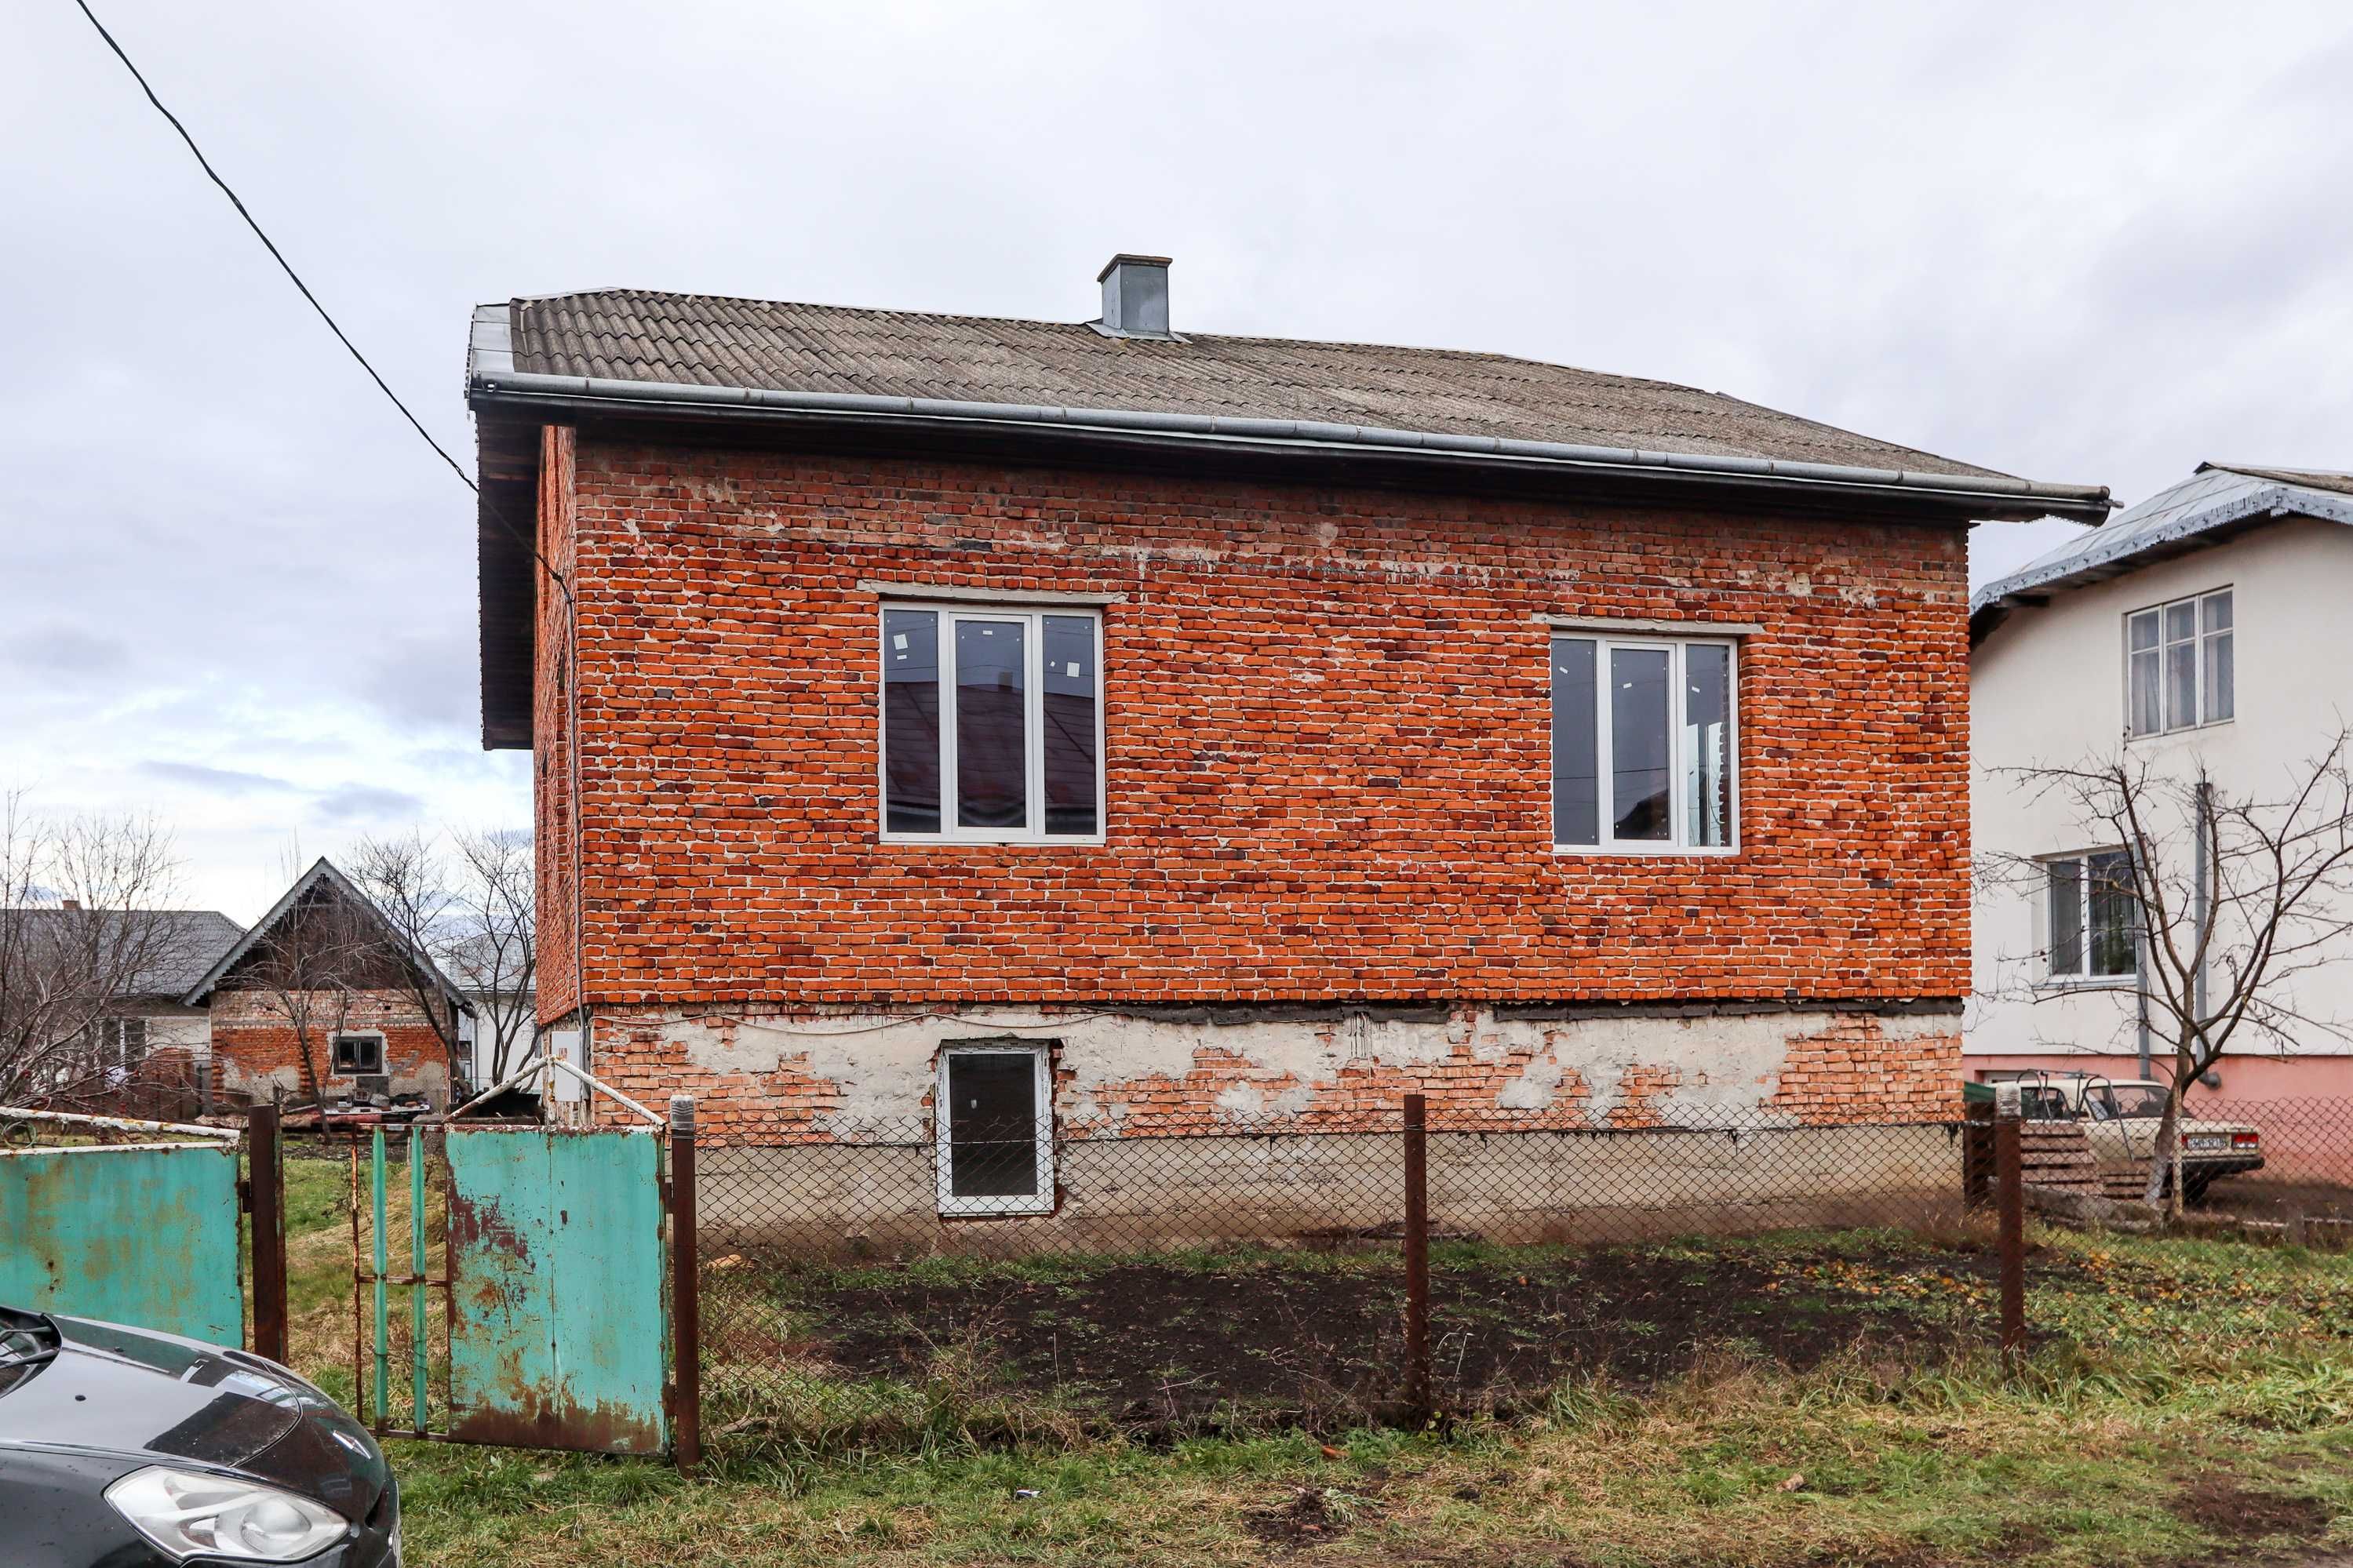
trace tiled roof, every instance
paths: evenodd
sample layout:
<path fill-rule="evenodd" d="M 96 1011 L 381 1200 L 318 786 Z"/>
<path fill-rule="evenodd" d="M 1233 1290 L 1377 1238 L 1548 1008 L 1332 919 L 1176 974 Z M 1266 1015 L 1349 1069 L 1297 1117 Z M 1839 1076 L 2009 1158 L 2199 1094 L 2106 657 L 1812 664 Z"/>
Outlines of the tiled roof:
<path fill-rule="evenodd" d="M 512 300 L 509 307 L 513 372 L 613 381 L 1283 421 L 1986 478 L 1995 472 L 1695 388 L 1490 353 L 1189 333 L 1168 340 L 1107 336 L 1087 323 L 1053 323 L 610 289 Z"/>
<path fill-rule="evenodd" d="M 242 937 L 245 930 L 224 913 L 209 910 L 104 910 L 71 911 L 51 908 L 15 911 L 37 930 L 47 927 L 63 939 L 79 922 L 96 918 L 117 932 L 121 922 L 136 920 L 148 929 L 131 928 L 128 940 L 151 947 L 144 968 L 132 977 L 127 989 L 133 996 L 178 998 Z M 99 937 L 101 946 L 119 939 L 111 934 Z"/>

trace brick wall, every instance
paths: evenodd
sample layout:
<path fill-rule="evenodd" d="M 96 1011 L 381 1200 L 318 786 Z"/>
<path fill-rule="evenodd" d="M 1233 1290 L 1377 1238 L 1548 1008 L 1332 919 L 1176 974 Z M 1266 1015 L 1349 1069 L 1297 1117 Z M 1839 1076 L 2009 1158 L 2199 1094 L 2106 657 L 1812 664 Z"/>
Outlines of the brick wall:
<path fill-rule="evenodd" d="M 578 972 L 575 951 L 577 882 L 573 873 L 569 686 L 572 605 L 565 591 L 574 574 L 573 517 L 575 439 L 569 427 L 548 426 L 543 431 L 538 498 L 540 563 L 534 641 L 534 741 L 533 754 L 537 951 L 534 977 L 540 1018 L 551 1022 L 571 1015 L 579 1005 Z M 548 574 L 551 567 L 568 580 L 561 586 Z"/>
<path fill-rule="evenodd" d="M 542 546 L 572 572 L 581 604 L 579 668 L 587 995 L 601 1006 L 748 1002 L 878 1005 L 1374 999 L 1831 999 L 1962 995 L 1968 969 L 1966 561 L 1960 530 L 1773 515 L 1655 511 L 1120 475 L 603 444 L 551 437 Z M 1109 843 L 1103 846 L 881 846 L 877 837 L 877 610 L 861 580 L 1124 594 L 1103 612 Z M 1758 624 L 1741 668 L 1741 853 L 1723 858 L 1556 856 L 1550 851 L 1547 632 L 1537 613 Z M 540 755 L 543 1016 L 570 1009 L 569 868 L 561 767 L 560 605 L 543 593 Z M 1824 1086 L 1871 1053 L 1859 1039 L 1823 1048 Z"/>
<path fill-rule="evenodd" d="M 351 1094 L 356 1086 L 353 1077 L 333 1075 L 330 1035 L 338 1032 L 381 1032 L 385 1037 L 385 1062 L 394 1091 L 446 1094 L 448 1083 L 447 1055 L 439 1037 L 412 996 L 399 992 L 363 991 L 347 994 L 312 994 L 307 1007 L 316 1066 L 324 1092 L 331 1097 Z M 273 1087 L 295 1097 L 306 1092 L 301 1070 L 300 1038 L 284 1007 L 272 992 L 222 988 L 210 997 L 211 1041 L 219 1088 L 225 1092 L 268 1098 Z"/>

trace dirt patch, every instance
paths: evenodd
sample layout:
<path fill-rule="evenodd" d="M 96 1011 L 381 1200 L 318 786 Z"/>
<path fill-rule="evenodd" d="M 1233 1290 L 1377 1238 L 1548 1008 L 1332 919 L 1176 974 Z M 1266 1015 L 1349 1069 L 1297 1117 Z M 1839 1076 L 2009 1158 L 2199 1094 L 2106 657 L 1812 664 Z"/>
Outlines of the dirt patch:
<path fill-rule="evenodd" d="M 2318 1542 L 2327 1532 L 2334 1516 L 2329 1507 L 2315 1499 L 2247 1489 L 2227 1472 L 2213 1472 L 2198 1479 L 2168 1505 L 2174 1515 L 2207 1533 L 2227 1540 L 2248 1541 L 2284 1535 L 2300 1542 Z"/>
<path fill-rule="evenodd" d="M 1288 1499 L 1247 1515 L 1243 1525 L 1249 1535 L 1267 1544 L 1294 1550 L 1337 1539 L 1352 1529 L 1378 1518 L 1380 1510 L 1374 1497 L 1330 1487 L 1308 1486 L 1297 1488 Z"/>
<path fill-rule="evenodd" d="M 1324 1428 L 1388 1414 L 1400 1391 L 1403 1281 L 1395 1261 L 1359 1258 L 1342 1266 L 1274 1256 L 1218 1267 L 1132 1259 L 1040 1278 L 991 1277 L 941 1285 L 912 1276 L 837 1287 L 817 1277 L 786 1289 L 797 1316 L 816 1326 L 815 1357 L 846 1377 L 917 1380 L 951 1371 L 997 1387 L 1050 1395 L 1136 1432 L 1204 1430 L 1246 1416 Z M 1922 1245 L 1899 1257 L 1873 1255 L 1868 1279 L 1840 1253 L 1689 1256 L 1661 1249 L 1606 1247 L 1433 1267 L 1431 1342 L 1440 1399 L 1448 1410 L 1521 1414 L 1572 1373 L 1602 1374 L 1620 1386 L 1646 1388 L 1731 1352 L 1803 1370 L 1860 1346 L 1913 1365 L 1983 1334 L 1967 1311 L 1959 1330 L 1926 1309 L 1941 1292 L 1984 1289 L 1996 1267 L 1990 1256 Z"/>

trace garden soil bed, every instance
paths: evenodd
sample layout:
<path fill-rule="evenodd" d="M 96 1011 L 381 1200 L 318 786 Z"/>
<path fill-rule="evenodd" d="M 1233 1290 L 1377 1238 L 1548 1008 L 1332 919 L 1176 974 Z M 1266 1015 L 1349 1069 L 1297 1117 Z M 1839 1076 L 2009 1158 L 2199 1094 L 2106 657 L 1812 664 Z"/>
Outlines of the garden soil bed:
<path fill-rule="evenodd" d="M 1014 1272 L 942 1285 L 915 1276 L 834 1289 L 814 1277 L 790 1291 L 794 1311 L 818 1331 L 795 1350 L 843 1377 L 918 1381 L 949 1359 L 992 1387 L 1055 1397 L 1133 1430 L 1205 1430 L 1237 1417 L 1334 1426 L 1387 1412 L 1399 1390 L 1403 1277 L 1393 1264 L 1364 1258 L 1345 1267 L 1305 1266 L 1276 1255 L 1219 1268 L 1135 1258 L 1040 1278 Z M 1600 1374 L 1628 1390 L 1649 1387 L 1727 1352 L 1763 1358 L 1800 1372 L 1858 1346 L 1916 1363 L 1987 1334 L 1967 1313 L 1927 1313 L 1919 1302 L 1990 1283 L 1992 1256 L 1917 1243 L 1897 1252 L 1690 1257 L 1645 1247 L 1495 1257 L 1434 1267 L 1431 1341 L 1440 1405 L 1452 1411 L 1523 1412 L 1572 1373 Z M 1886 1289 L 1890 1276 L 1918 1289 Z"/>

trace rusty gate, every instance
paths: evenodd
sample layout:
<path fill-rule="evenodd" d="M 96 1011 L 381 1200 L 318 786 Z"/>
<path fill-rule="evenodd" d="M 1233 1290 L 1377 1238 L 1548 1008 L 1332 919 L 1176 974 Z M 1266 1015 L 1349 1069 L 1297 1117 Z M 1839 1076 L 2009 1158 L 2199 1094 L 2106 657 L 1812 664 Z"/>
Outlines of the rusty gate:
<path fill-rule="evenodd" d="M 222 1344 L 243 1345 L 246 1318 L 240 1268 L 239 1135 L 229 1130 L 0 1108 L 0 1303 L 155 1330 Z M 138 1137 L 135 1142 L 76 1142 L 76 1135 Z M 63 1135 L 40 1139 L 36 1129 L 60 1128 Z"/>
<path fill-rule="evenodd" d="M 406 1216 L 396 1215 L 384 1131 L 374 1132 L 363 1199 L 360 1145 L 352 1151 L 355 1384 L 363 1414 L 377 1432 L 516 1446 L 643 1455 L 668 1452 L 671 1339 L 666 1291 L 664 1134 L 655 1128 L 575 1131 L 533 1124 L 447 1123 L 406 1132 Z M 427 1298 L 435 1289 L 444 1296 L 437 1329 Z M 406 1290 L 405 1314 L 392 1311 L 393 1290 Z"/>

